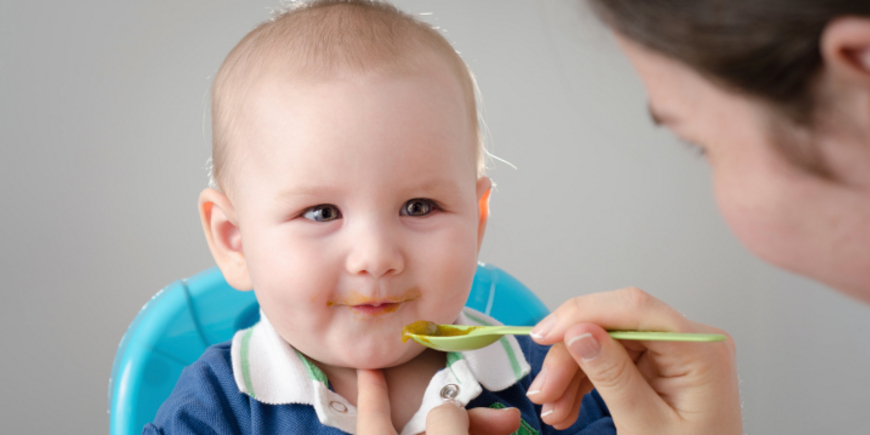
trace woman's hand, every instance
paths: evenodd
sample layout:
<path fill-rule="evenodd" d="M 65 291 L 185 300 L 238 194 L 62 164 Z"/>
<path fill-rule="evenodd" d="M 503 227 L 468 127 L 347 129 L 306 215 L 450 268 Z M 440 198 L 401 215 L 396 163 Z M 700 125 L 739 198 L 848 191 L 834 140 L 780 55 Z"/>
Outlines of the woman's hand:
<path fill-rule="evenodd" d="M 432 409 L 427 416 L 426 435 L 511 435 L 519 429 L 521 417 L 518 408 L 503 408 L 499 409 L 485 408 L 474 408 L 467 411 L 455 402 L 448 401 L 443 404 Z"/>
<path fill-rule="evenodd" d="M 474 435 L 478 434 L 507 435 L 516 431 L 520 424 L 520 412 L 515 408 L 494 409 L 486 408 L 477 408 L 467 411 L 454 402 L 448 402 L 432 409 L 427 416 L 426 435 Z M 392 424 L 388 391 L 382 372 L 375 370 L 357 370 L 358 385 L 357 416 L 357 435 L 389 435 L 397 433 Z"/>
<path fill-rule="evenodd" d="M 540 344 L 553 345 L 544 362 L 543 368 L 529 389 L 529 399 L 542 406 L 542 420 L 558 429 L 568 427 L 576 420 L 583 394 L 595 387 L 608 406 L 620 435 L 665 433 L 670 434 L 742 434 L 742 421 L 736 367 L 734 343 L 730 336 L 724 342 L 704 343 L 638 341 L 618 341 L 611 338 L 605 330 L 638 330 L 707 333 L 725 333 L 720 330 L 690 321 L 669 306 L 635 287 L 578 297 L 569 300 L 537 325 L 533 331 L 533 339 Z"/>

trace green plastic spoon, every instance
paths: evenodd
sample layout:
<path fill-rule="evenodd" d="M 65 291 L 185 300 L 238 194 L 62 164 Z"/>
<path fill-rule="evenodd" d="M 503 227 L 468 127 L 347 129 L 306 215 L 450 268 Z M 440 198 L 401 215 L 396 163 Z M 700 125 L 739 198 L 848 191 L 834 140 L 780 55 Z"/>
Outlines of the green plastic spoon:
<path fill-rule="evenodd" d="M 487 346 L 495 342 L 505 335 L 529 335 L 533 327 L 498 326 L 437 325 L 431 322 L 421 321 L 406 326 L 403 330 L 402 337 L 403 341 L 410 339 L 426 347 L 445 352 L 474 350 Z M 644 331 L 610 331 L 609 335 L 615 339 L 624 340 L 706 342 L 724 341 L 726 337 L 720 334 L 681 333 Z"/>

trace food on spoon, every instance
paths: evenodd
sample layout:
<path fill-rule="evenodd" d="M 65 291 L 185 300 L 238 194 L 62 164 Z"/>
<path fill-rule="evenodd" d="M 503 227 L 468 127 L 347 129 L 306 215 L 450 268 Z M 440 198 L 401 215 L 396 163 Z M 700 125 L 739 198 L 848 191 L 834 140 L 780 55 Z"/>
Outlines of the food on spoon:
<path fill-rule="evenodd" d="M 433 322 L 424 320 L 420 320 L 404 326 L 402 332 L 402 343 L 407 342 L 411 335 L 426 336 L 453 336 L 466 335 L 471 331 L 481 327 L 469 327 L 461 328 L 448 325 L 438 325 Z"/>

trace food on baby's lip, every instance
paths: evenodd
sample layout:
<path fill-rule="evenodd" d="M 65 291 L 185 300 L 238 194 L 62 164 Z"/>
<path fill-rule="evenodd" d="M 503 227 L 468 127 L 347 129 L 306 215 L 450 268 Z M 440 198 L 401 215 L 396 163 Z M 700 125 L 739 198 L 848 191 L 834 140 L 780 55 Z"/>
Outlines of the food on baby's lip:
<path fill-rule="evenodd" d="M 467 327 L 461 328 L 448 325 L 438 325 L 433 322 L 424 320 L 420 320 L 404 326 L 402 332 L 402 343 L 407 342 L 411 337 L 411 335 L 428 336 L 453 336 L 466 335 L 471 331 L 480 327 Z"/>

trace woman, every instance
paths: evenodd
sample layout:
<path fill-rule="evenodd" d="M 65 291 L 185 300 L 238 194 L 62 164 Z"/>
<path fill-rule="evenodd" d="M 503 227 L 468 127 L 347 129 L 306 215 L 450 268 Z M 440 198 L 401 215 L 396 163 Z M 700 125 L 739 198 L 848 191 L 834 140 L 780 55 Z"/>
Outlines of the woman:
<path fill-rule="evenodd" d="M 597 13 L 609 26 L 646 87 L 652 119 L 703 150 L 712 169 L 717 203 L 733 231 L 752 252 L 770 263 L 814 279 L 865 302 L 870 302 L 870 2 L 863 0 L 590 0 Z M 538 343 L 555 344 L 545 364 L 549 372 L 534 400 L 555 411 L 545 420 L 559 428 L 574 420 L 575 395 L 563 387 L 571 380 L 596 387 L 609 406 L 620 434 L 647 433 L 743 434 L 732 340 L 719 345 L 689 346 L 655 342 L 646 346 L 609 339 L 604 329 L 652 329 L 689 332 L 710 332 L 716 329 L 689 321 L 668 306 L 637 289 L 626 289 L 571 299 L 537 326 Z M 431 418 L 459 426 L 439 433 L 464 433 L 468 417 L 453 406 L 436 407 Z M 503 424 L 514 416 L 490 416 L 476 410 L 471 422 L 492 418 Z"/>

